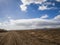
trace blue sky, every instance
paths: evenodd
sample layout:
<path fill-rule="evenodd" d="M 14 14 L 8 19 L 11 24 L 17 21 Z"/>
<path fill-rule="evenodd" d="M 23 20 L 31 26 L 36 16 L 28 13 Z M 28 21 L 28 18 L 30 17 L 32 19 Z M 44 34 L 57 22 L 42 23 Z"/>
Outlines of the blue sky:
<path fill-rule="evenodd" d="M 4 23 L 4 22 L 10 22 L 11 20 L 15 20 L 16 21 L 16 20 L 21 20 L 22 19 L 28 20 L 29 19 L 43 18 L 44 20 L 50 20 L 53 19 L 53 18 L 58 17 L 60 16 L 60 0 L 0 0 L 0 23 Z M 22 21 L 24 21 L 22 20 Z M 59 16 L 58 16 L 59 15 Z M 59 18 L 60 19 L 60 18 Z M 60 21 L 60 20 L 59 20 Z M 60 24 L 60 23 L 59 24 Z M 0 26 L 1 27 L 1 26 Z M 2 26 L 3 27 L 3 26 Z"/>

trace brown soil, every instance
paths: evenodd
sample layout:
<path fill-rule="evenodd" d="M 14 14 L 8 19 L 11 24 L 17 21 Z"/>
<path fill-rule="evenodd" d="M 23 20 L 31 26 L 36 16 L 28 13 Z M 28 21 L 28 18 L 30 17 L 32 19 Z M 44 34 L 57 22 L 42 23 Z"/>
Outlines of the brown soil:
<path fill-rule="evenodd" d="M 0 45 L 60 45 L 60 30 L 30 30 L 26 31 L 28 30 L 24 30 L 22 31 L 11 31 L 7 32 L 3 33 L 5 32 L 1 33 L 0 34 Z"/>

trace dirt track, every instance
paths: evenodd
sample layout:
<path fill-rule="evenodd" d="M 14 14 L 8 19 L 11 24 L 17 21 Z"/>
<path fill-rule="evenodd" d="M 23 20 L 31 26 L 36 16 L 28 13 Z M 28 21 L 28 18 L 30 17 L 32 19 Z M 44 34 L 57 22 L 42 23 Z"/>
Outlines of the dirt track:
<path fill-rule="evenodd" d="M 60 42 L 59 41 L 60 41 L 60 36 L 59 36 L 60 34 L 55 34 L 55 35 L 57 35 L 57 37 L 56 36 L 54 36 L 54 33 L 53 36 L 51 34 L 48 34 L 43 32 L 41 33 L 41 31 L 37 31 L 37 32 L 36 31 L 34 32 L 34 31 L 30 31 L 30 32 L 29 31 L 21 31 L 21 32 L 18 31 L 17 33 L 16 31 L 7 32 L 7 33 L 6 32 L 4 36 L 2 36 L 2 38 L 0 39 L 0 45 L 60 45 Z M 55 39 L 53 39 L 54 37 Z M 37 34 L 37 33 L 39 33 Z M 59 32 L 58 32 L 59 33 Z M 50 36 L 50 37 L 49 37 Z M 56 37 L 56 38 L 55 37 Z M 56 40 L 55 40 L 56 39 Z"/>

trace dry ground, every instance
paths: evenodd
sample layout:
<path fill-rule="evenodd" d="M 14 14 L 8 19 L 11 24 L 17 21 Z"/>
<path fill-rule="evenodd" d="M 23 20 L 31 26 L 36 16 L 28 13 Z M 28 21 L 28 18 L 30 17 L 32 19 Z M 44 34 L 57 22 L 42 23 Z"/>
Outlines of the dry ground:
<path fill-rule="evenodd" d="M 15 31 L 3 32 L 1 33 L 0 31 L 0 45 L 60 45 L 60 30 L 30 30 L 26 31 L 28 30 L 24 30 L 22 31 Z"/>

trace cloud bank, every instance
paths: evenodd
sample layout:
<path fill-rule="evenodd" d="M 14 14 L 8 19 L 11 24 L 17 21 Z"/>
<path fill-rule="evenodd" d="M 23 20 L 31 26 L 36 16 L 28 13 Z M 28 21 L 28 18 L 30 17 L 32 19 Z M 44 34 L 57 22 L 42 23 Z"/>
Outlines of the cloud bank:
<path fill-rule="evenodd" d="M 60 15 L 58 15 L 52 19 L 44 19 L 48 17 L 48 15 L 44 15 L 39 18 L 29 19 L 20 19 L 16 20 L 12 19 L 9 19 L 9 21 L 6 21 L 2 23 L 0 21 L 0 28 L 11 30 L 16 29 L 14 30 L 19 29 L 35 29 L 48 28 L 59 28 L 60 26 Z"/>

